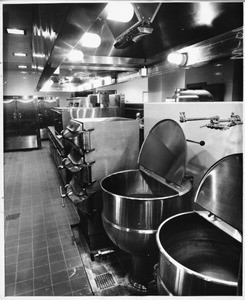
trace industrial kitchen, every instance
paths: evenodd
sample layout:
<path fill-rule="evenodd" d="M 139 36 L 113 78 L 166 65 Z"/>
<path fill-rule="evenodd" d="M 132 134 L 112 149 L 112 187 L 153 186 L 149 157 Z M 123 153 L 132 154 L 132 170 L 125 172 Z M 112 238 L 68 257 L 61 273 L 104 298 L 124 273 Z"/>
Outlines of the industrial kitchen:
<path fill-rule="evenodd" d="M 237 298 L 244 296 L 243 268 L 243 53 L 243 2 L 127 1 L 11 1 L 3 0 L 0 5 L 2 20 L 2 137 L 2 157 L 1 208 L 3 212 L 3 259 L 1 297 L 74 296 L 152 296 L 156 297 L 183 296 L 227 296 Z"/>

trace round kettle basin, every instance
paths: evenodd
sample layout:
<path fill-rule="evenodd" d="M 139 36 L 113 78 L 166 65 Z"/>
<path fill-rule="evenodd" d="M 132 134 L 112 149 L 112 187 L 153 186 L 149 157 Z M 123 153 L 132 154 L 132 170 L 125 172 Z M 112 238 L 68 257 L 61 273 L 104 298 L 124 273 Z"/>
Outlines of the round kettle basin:
<path fill-rule="evenodd" d="M 108 235 L 113 242 L 121 249 L 133 255 L 131 274 L 138 286 L 145 283 L 153 273 L 153 265 L 157 260 L 157 249 L 155 237 L 158 228 L 161 222 L 170 216 L 177 213 L 190 210 L 191 206 L 190 199 L 187 195 L 192 186 L 188 181 L 183 187 L 182 196 L 174 189 L 167 185 L 158 181 L 139 170 L 126 170 L 109 175 L 101 181 L 101 185 L 103 192 L 103 205 L 102 216 L 103 224 Z M 147 259 L 149 256 L 154 257 L 151 262 Z"/>
<path fill-rule="evenodd" d="M 236 295 L 238 282 L 239 266 L 241 251 L 241 244 L 237 241 L 194 212 L 190 212 L 177 215 L 166 220 L 161 224 L 156 235 L 157 243 L 160 253 L 159 267 L 157 277 L 157 283 L 159 294 L 165 288 L 169 294 L 176 295 Z"/>

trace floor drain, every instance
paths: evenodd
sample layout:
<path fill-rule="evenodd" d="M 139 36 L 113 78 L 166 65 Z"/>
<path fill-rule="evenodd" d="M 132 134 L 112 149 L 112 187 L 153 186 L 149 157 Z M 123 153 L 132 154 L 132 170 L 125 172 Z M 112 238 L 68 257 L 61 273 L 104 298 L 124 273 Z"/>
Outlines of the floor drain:
<path fill-rule="evenodd" d="M 98 288 L 103 289 L 105 289 L 111 287 L 115 285 L 115 281 L 111 273 L 104 273 L 106 274 L 102 274 L 95 277 L 95 281 Z"/>
<path fill-rule="evenodd" d="M 20 215 L 20 213 L 15 213 L 17 214 L 11 214 L 6 216 L 5 220 L 7 221 L 14 220 L 18 219 Z"/>

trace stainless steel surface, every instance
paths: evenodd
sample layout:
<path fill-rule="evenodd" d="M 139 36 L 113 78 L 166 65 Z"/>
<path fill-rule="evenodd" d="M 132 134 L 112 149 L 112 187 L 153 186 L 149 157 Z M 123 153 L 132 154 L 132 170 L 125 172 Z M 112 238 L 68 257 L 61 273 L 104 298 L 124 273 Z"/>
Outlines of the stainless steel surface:
<path fill-rule="evenodd" d="M 242 192 L 243 180 L 243 158 L 242 154 L 233 154 L 225 157 L 220 160 L 210 168 L 202 179 L 196 192 L 194 201 L 203 208 L 213 214 L 239 231 L 242 232 L 242 198 L 243 190 Z"/>
<path fill-rule="evenodd" d="M 149 282 L 153 275 L 153 266 L 157 258 L 157 249 L 155 239 L 156 232 L 158 227 L 162 221 L 175 214 L 192 209 L 190 193 L 191 185 L 189 181 L 183 181 L 177 186 L 172 182 L 170 183 L 153 171 L 165 176 L 169 174 L 174 175 L 179 172 L 178 180 L 183 179 L 186 150 L 186 143 L 185 138 L 181 129 L 177 123 L 170 120 L 165 120 L 158 123 L 151 131 L 141 149 L 139 156 L 139 169 L 133 169 L 115 173 L 108 176 L 101 181 L 101 186 L 103 190 L 103 205 L 102 218 L 105 229 L 111 240 L 121 249 L 133 255 L 131 271 L 129 276 L 131 284 L 141 290 L 146 290 Z M 163 168 L 164 172 L 156 166 L 155 161 L 157 161 L 159 165 Z M 177 159 L 177 167 L 171 169 Z M 172 129 L 174 133 L 172 137 L 169 135 Z M 167 176 L 167 178 L 176 178 L 176 176 Z M 169 160 L 172 160 L 169 165 Z"/>
<path fill-rule="evenodd" d="M 30 96 L 4 96 L 3 107 L 4 105 L 4 147 L 6 151 L 22 149 L 29 149 L 36 148 L 40 147 L 40 138 L 39 125 L 37 105 L 37 98 Z"/>
<path fill-rule="evenodd" d="M 101 186 L 104 192 L 103 197 L 103 207 L 102 216 L 105 228 L 108 234 L 115 244 L 125 251 L 137 255 L 149 255 L 155 246 L 155 234 L 160 223 L 171 215 L 184 211 L 190 210 L 191 206 L 188 200 L 188 194 L 190 187 L 186 189 L 183 197 L 179 197 L 179 194 L 173 189 L 161 183 L 153 178 L 138 170 L 125 170 L 127 171 L 118 172 L 108 176 L 101 181 Z"/>
<path fill-rule="evenodd" d="M 100 189 L 100 180 L 106 176 L 114 172 L 127 169 L 131 166 L 135 168 L 137 164 L 137 158 L 139 150 L 139 126 L 137 121 L 132 119 L 117 117 L 108 117 L 106 118 L 81 118 L 71 120 L 69 124 L 62 134 L 64 139 L 70 142 L 75 150 L 83 159 L 83 175 L 78 177 L 83 180 L 79 183 L 81 187 L 84 187 L 84 182 L 87 182 L 86 186 L 86 190 L 88 194 L 94 193 Z M 74 157 L 74 153 L 70 156 Z"/>
<path fill-rule="evenodd" d="M 214 100 L 212 95 L 209 91 L 205 90 L 200 90 L 194 89 L 196 90 L 184 89 L 176 89 L 176 90 L 172 98 L 174 98 L 176 102 L 183 102 L 202 101 L 212 101 Z"/>
<path fill-rule="evenodd" d="M 186 3 L 161 3 L 160 9 L 156 9 L 159 4 L 149 1 L 145 3 L 138 2 L 134 4 L 135 13 L 132 20 L 126 24 L 109 21 L 106 17 L 106 8 L 107 2 L 93 3 L 72 3 L 26 4 L 19 5 L 9 4 L 3 4 L 3 27 L 17 27 L 26 28 L 26 35 L 21 38 L 10 36 L 3 32 L 3 62 L 4 70 L 17 69 L 17 65 L 24 62 L 30 70 L 34 68 L 36 75 L 40 77 L 37 89 L 38 91 L 46 80 L 51 76 L 58 66 L 60 66 L 60 75 L 54 75 L 52 79 L 72 76 L 74 83 L 70 83 L 74 88 L 92 77 L 118 74 L 122 72 L 137 72 L 144 65 L 149 66 L 148 73 L 152 75 L 163 66 L 163 72 L 170 69 L 177 68 L 169 64 L 165 66 L 167 53 L 172 49 L 178 49 L 184 46 L 190 46 L 194 40 L 199 57 L 198 63 L 207 62 L 214 59 L 233 56 L 238 58 L 242 56 L 241 39 L 236 38 L 237 33 L 235 29 L 243 26 L 243 14 L 242 3 L 220 3 L 210 2 L 211 9 L 214 14 L 212 26 L 202 26 L 199 16 L 203 12 L 200 2 Z M 126 49 L 116 49 L 114 45 L 115 39 L 140 20 L 148 21 L 152 23 L 153 32 Z M 97 33 L 101 37 L 102 43 L 96 50 L 83 47 L 78 43 L 85 32 Z M 73 64 L 66 58 L 72 48 L 84 51 L 84 61 Z M 12 52 L 27 52 L 27 57 L 14 57 Z M 62 91 L 66 88 L 66 84 L 56 84 L 56 90 Z M 37 57 L 37 54 L 43 54 L 43 58 Z M 77 73 L 84 73 L 81 79 Z M 40 76 L 40 68 L 45 68 Z M 154 66 L 161 61 L 161 66 Z"/>
<path fill-rule="evenodd" d="M 158 247 L 160 251 L 159 266 L 159 284 L 162 281 L 168 290 L 174 295 L 186 296 L 191 295 L 236 295 L 237 288 L 240 256 L 242 253 L 242 247 L 240 243 L 222 231 L 211 224 L 194 212 L 188 212 L 173 216 L 163 222 L 158 229 L 156 237 Z M 160 293 L 161 291 L 161 286 L 157 286 Z"/>
<path fill-rule="evenodd" d="M 108 108 L 92 107 L 88 108 L 76 107 L 57 107 L 52 109 L 55 113 L 55 117 L 57 120 L 57 129 L 59 126 L 60 131 L 64 129 L 68 126 L 69 122 L 71 119 L 84 118 L 94 118 L 115 117 L 119 117 L 124 115 L 124 111 L 125 110 L 120 107 L 112 107 Z"/>
<path fill-rule="evenodd" d="M 157 123 L 150 131 L 142 146 L 139 157 L 139 165 L 152 172 L 164 178 L 170 182 L 181 185 L 185 172 L 187 152 L 187 147 L 185 137 L 181 127 L 174 120 L 166 119 Z"/>

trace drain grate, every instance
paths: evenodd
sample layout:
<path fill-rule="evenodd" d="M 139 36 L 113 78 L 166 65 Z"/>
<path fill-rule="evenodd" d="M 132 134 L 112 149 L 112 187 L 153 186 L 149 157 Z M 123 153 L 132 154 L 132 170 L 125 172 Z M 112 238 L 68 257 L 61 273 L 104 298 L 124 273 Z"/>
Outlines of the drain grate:
<path fill-rule="evenodd" d="M 111 273 L 104 273 L 106 274 L 102 274 L 95 277 L 95 281 L 98 288 L 103 289 L 109 288 L 110 287 L 115 286 L 115 281 Z"/>
<path fill-rule="evenodd" d="M 15 214 L 11 214 L 6 216 L 5 220 L 8 221 L 15 220 L 19 218 L 20 214 L 21 213 L 17 213 Z"/>

